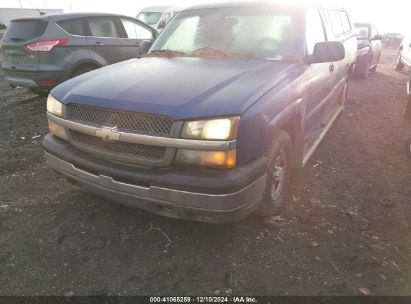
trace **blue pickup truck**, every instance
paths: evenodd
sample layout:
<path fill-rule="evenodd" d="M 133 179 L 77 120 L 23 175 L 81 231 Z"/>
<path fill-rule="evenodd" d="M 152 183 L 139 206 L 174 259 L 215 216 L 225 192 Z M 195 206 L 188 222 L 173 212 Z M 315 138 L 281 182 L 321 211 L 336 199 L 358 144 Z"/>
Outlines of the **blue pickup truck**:
<path fill-rule="evenodd" d="M 245 2 L 192 7 L 177 14 L 164 29 L 154 43 L 142 43 L 142 48 L 150 47 L 147 55 L 96 70 L 64 82 L 51 91 L 47 103 L 50 134 L 43 141 L 45 157 L 49 166 L 83 188 L 107 199 L 170 217 L 215 223 L 233 222 L 255 212 L 264 216 L 271 216 L 277 213 L 285 203 L 285 195 L 292 168 L 303 167 L 344 107 L 347 96 L 349 75 L 353 68 L 357 46 L 351 23 L 345 10 L 340 8 L 328 8 L 313 4 L 284 4 Z"/>

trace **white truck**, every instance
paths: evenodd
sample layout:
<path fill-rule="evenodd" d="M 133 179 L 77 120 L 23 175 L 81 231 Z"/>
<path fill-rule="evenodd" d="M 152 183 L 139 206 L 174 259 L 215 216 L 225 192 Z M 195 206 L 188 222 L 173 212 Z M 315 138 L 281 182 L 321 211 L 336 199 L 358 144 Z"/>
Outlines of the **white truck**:
<path fill-rule="evenodd" d="M 16 8 L 0 8 L 0 29 L 3 27 L 7 27 L 9 24 L 11 20 L 19 18 L 26 18 L 38 16 L 42 13 L 47 14 L 58 14 L 63 13 L 63 9 L 40 9 Z"/>
<path fill-rule="evenodd" d="M 175 14 L 182 10 L 182 8 L 171 6 L 153 6 L 149 7 L 144 7 L 138 14 L 136 18 L 152 27 L 159 32 L 163 29 L 168 22 L 173 18 Z"/>

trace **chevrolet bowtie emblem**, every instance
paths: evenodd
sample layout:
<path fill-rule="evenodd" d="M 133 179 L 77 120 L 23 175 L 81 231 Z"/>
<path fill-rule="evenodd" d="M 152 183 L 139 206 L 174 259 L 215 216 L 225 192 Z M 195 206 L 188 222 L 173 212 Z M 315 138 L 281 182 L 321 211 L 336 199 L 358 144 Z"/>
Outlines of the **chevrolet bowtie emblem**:
<path fill-rule="evenodd" d="M 104 126 L 96 130 L 96 136 L 106 141 L 119 141 L 120 137 L 120 133 L 118 132 L 117 127 L 104 127 Z"/>

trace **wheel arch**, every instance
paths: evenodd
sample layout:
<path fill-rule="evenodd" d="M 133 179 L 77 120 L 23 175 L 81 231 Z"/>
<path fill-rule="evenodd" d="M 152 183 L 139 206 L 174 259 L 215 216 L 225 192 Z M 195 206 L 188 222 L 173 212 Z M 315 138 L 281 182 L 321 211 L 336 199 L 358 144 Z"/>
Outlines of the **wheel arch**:
<path fill-rule="evenodd" d="M 75 71 L 80 68 L 82 67 L 91 66 L 97 69 L 102 67 L 102 65 L 96 61 L 92 60 L 84 60 L 79 62 L 74 65 L 73 65 L 68 74 L 68 77 L 71 78 Z"/>
<path fill-rule="evenodd" d="M 268 125 L 267 130 L 267 138 L 266 142 L 265 151 L 270 147 L 275 139 L 277 133 L 281 130 L 287 132 L 291 139 L 292 145 L 292 167 L 297 168 L 302 167 L 302 163 L 304 151 L 304 137 L 303 133 L 304 121 L 303 123 L 304 112 L 303 99 L 301 98 L 296 100 L 278 114 L 274 118 Z"/>

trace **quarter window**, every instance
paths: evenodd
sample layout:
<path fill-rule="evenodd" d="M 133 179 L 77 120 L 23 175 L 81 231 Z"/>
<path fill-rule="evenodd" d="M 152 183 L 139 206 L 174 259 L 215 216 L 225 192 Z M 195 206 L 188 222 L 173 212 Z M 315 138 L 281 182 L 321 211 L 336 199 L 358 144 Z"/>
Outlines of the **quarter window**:
<path fill-rule="evenodd" d="M 109 18 L 105 17 L 100 18 L 100 17 L 96 18 L 91 18 L 89 19 L 89 23 L 91 34 L 92 36 L 97 37 L 105 37 L 120 38 L 120 36 L 118 32 L 115 24 L 113 20 Z"/>
<path fill-rule="evenodd" d="M 316 43 L 326 41 L 322 19 L 317 8 L 313 7 L 308 9 L 306 16 L 306 39 L 307 55 L 313 54 L 314 47 Z"/>
<path fill-rule="evenodd" d="M 85 36 L 84 24 L 84 20 L 82 19 L 73 19 L 69 20 L 66 20 L 58 22 L 57 24 L 67 32 L 72 35 Z"/>
<path fill-rule="evenodd" d="M 151 40 L 154 38 L 152 32 L 146 28 L 145 28 L 139 24 L 129 19 L 121 18 L 121 21 L 127 34 L 128 38 L 133 39 L 144 39 Z"/>

